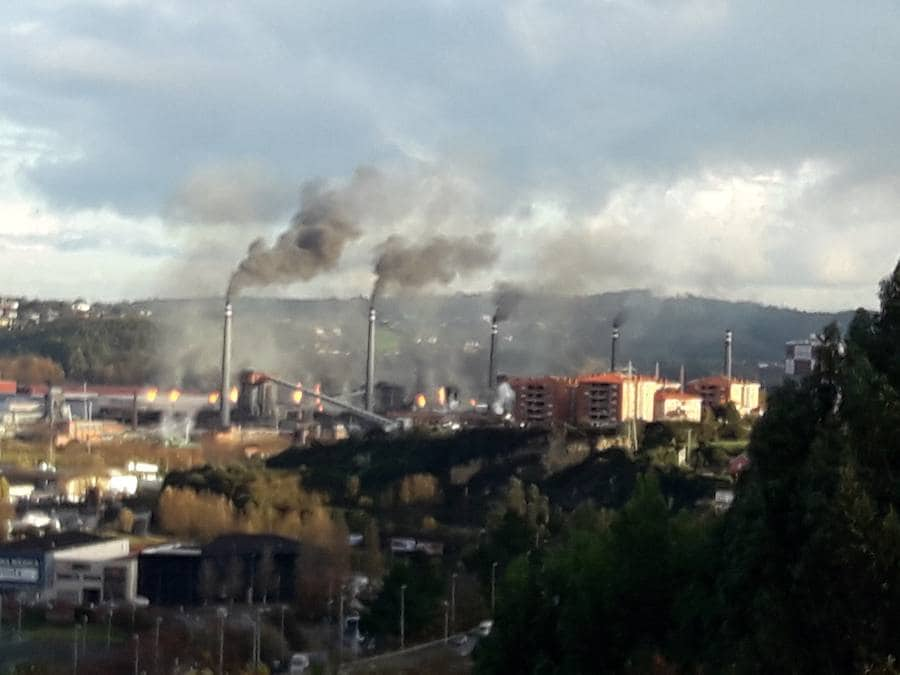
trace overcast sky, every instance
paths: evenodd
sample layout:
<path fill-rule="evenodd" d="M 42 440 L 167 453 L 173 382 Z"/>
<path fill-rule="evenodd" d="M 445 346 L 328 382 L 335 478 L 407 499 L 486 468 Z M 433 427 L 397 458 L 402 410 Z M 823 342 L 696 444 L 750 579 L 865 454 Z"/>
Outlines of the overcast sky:
<path fill-rule="evenodd" d="M 480 290 L 506 278 L 545 288 L 592 292 L 638 287 L 823 310 L 876 304 L 877 281 L 892 269 L 900 253 L 900 10 L 896 0 L 785 2 L 706 0 L 456 1 L 363 2 L 103 0 L 3 2 L 0 43 L 0 293 L 102 299 L 220 294 L 250 241 L 261 236 L 272 242 L 299 206 L 301 184 L 316 178 L 340 186 L 361 166 L 377 169 L 403 209 L 382 209 L 346 251 L 339 268 L 309 283 L 261 291 L 289 296 L 356 295 L 369 291 L 373 251 L 386 236 L 493 232 L 502 249 L 496 268 L 459 279 L 448 290 Z"/>

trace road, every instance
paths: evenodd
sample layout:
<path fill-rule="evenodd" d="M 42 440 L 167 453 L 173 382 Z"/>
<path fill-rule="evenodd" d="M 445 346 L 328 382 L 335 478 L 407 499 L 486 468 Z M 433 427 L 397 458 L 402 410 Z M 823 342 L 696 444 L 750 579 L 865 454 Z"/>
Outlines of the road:
<path fill-rule="evenodd" d="M 438 675 L 471 673 L 472 667 L 471 653 L 477 643 L 478 637 L 465 634 L 451 637 L 450 644 L 440 640 L 415 646 L 402 651 L 393 652 L 344 664 L 340 669 L 341 675 L 370 674 L 399 674 L 428 673 Z M 460 645 L 453 644 L 463 637 L 467 639 Z"/>

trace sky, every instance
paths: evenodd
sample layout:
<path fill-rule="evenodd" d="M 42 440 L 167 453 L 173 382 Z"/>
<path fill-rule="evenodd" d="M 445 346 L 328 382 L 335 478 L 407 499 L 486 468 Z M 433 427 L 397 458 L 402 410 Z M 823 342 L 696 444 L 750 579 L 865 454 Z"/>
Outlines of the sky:
<path fill-rule="evenodd" d="M 432 0 L 369 2 L 309 1 L 32 0 L 0 6 L 0 294 L 102 300 L 220 295 L 252 240 L 274 241 L 300 207 L 303 186 L 343 187 L 361 170 L 378 172 L 382 192 L 365 195 L 373 209 L 361 208 L 361 235 L 348 243 L 338 264 L 312 280 L 250 291 L 292 297 L 366 295 L 372 283 L 373 258 L 386 238 L 491 234 L 499 252 L 495 266 L 461 274 L 438 292 L 479 291 L 506 280 L 535 289 L 582 293 L 646 287 L 660 294 L 693 294 L 820 310 L 877 305 L 877 282 L 894 268 L 900 252 L 900 7 L 894 0 L 768 2 L 764 0 L 511 0 L 507 2 Z"/>

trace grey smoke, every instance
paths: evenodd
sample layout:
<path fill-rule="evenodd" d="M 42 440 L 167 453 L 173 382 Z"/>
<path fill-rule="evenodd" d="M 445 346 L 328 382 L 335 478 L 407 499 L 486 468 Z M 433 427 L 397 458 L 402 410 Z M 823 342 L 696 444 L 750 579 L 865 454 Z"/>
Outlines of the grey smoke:
<path fill-rule="evenodd" d="M 361 236 L 362 230 L 358 223 L 358 215 L 362 196 L 371 192 L 374 183 L 379 182 L 379 173 L 371 169 L 358 169 L 348 184 L 342 187 L 330 187 L 321 182 L 311 182 L 304 185 L 301 191 L 301 208 L 291 221 L 289 228 L 279 235 L 275 243 L 270 245 L 261 239 L 254 240 L 231 279 L 228 292 L 230 298 L 248 287 L 284 284 L 309 280 L 336 267 L 347 244 Z"/>
<path fill-rule="evenodd" d="M 613 327 L 618 328 L 624 326 L 630 316 L 628 312 L 624 307 L 617 312 L 613 318 L 612 323 Z"/>
<path fill-rule="evenodd" d="M 296 187 L 264 164 L 252 161 L 208 165 L 196 168 L 186 177 L 171 200 L 167 213 L 178 222 L 194 224 L 222 224 L 243 225 L 275 222 L 289 213 L 296 199 Z"/>
<path fill-rule="evenodd" d="M 411 242 L 398 235 L 391 236 L 380 246 L 374 269 L 376 277 L 371 296 L 372 303 L 389 288 L 417 289 L 434 284 L 447 285 L 464 273 L 485 269 L 497 261 L 498 253 L 492 235 L 486 233 L 474 236 L 448 237 L 441 234 L 422 242 Z"/>
<path fill-rule="evenodd" d="M 495 306 L 494 321 L 499 322 L 508 320 L 515 312 L 522 300 L 525 294 L 521 288 L 509 282 L 499 282 L 494 286 L 493 293 L 493 297 Z"/>

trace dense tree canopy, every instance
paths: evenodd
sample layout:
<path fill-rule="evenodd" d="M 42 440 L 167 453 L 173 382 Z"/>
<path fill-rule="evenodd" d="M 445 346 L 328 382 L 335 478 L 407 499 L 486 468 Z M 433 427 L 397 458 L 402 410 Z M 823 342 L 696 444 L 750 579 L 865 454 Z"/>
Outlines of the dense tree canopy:
<path fill-rule="evenodd" d="M 860 310 L 844 336 L 834 324 L 824 329 L 815 373 L 802 383 L 784 385 L 771 396 L 767 414 L 755 425 L 749 448 L 752 466 L 739 482 L 733 508 L 721 519 L 671 512 L 652 477 L 643 477 L 625 508 L 618 514 L 575 512 L 566 535 L 557 545 L 519 557 L 509 565 L 502 584 L 495 631 L 475 653 L 479 673 L 710 672 L 757 673 L 896 673 L 900 623 L 900 397 L 900 264 L 881 286 L 881 310 L 873 314 Z"/>

